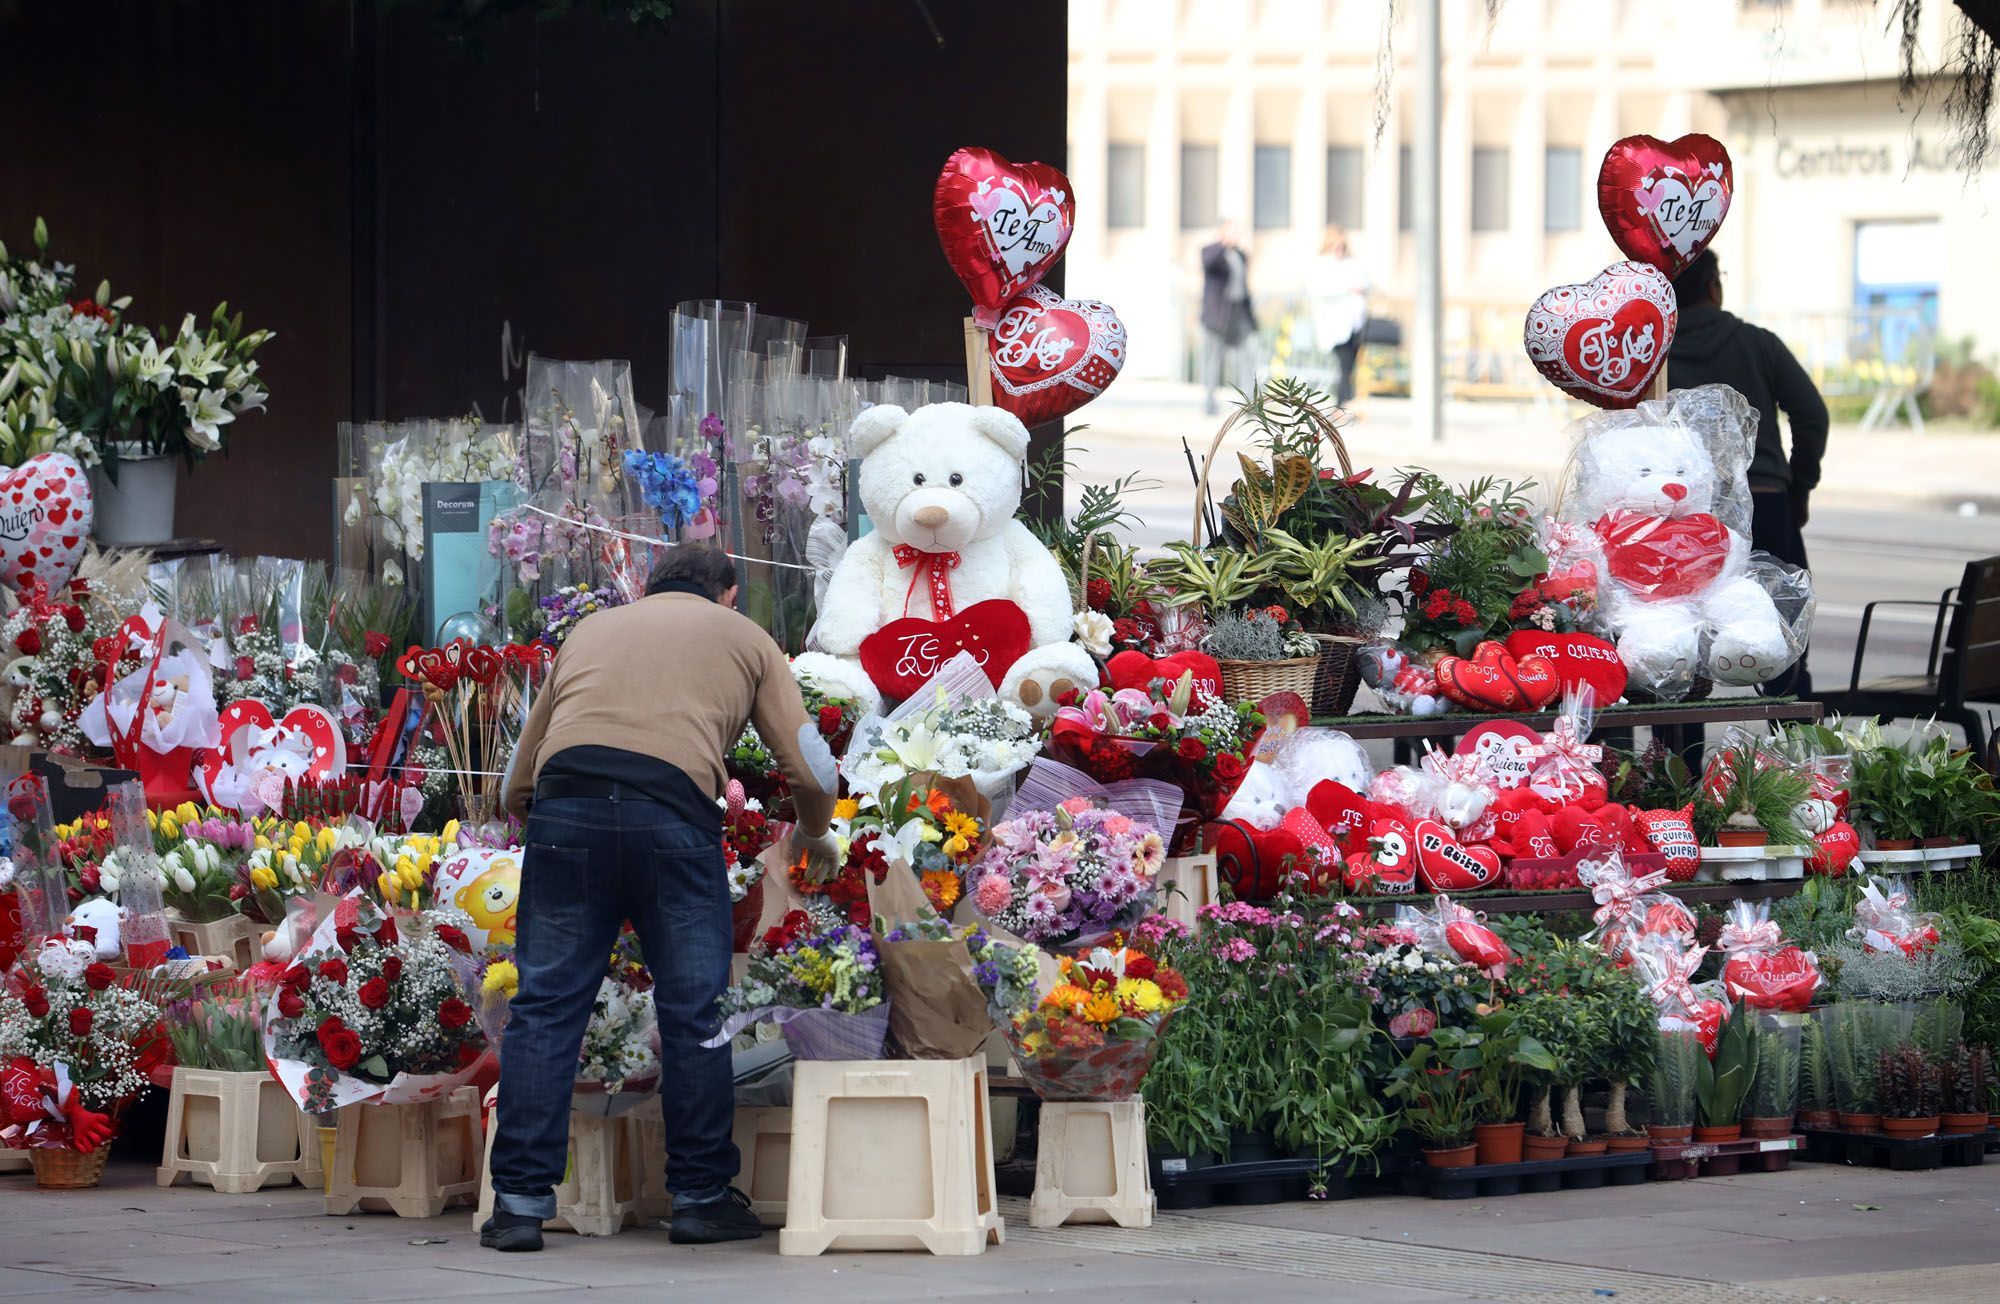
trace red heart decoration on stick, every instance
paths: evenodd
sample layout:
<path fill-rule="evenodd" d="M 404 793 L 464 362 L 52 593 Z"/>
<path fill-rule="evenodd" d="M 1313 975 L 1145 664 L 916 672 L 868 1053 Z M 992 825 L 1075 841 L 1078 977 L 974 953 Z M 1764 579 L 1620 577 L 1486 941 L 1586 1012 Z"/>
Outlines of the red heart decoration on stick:
<path fill-rule="evenodd" d="M 1415 853 L 1418 873 L 1426 891 L 1448 893 L 1487 887 L 1498 883 L 1501 868 L 1498 854 L 1488 846 L 1464 847 L 1443 824 L 1433 820 L 1422 820 L 1415 828 Z"/>
<path fill-rule="evenodd" d="M 1069 180 L 1059 169 L 1037 162 L 1014 164 L 990 149 L 965 147 L 950 155 L 938 179 L 933 196 L 934 221 L 945 256 L 974 301 L 976 318 L 984 326 L 1010 298 L 1037 284 L 1063 253 L 1074 226 L 1074 199 Z"/>
<path fill-rule="evenodd" d="M 1028 618 L 1018 605 L 999 598 L 977 603 L 943 622 L 912 617 L 890 622 L 862 641 L 859 652 L 863 669 L 884 696 L 900 701 L 922 688 L 960 651 L 972 653 L 996 688 L 1019 658 L 1030 649 L 1031 636 Z"/>
<path fill-rule="evenodd" d="M 1067 300 L 1036 284 L 1006 304 L 987 337 L 988 362 L 993 382 L 993 402 L 1031 426 L 1065 416 L 1099 395 L 1118 376 L 1126 357 L 1126 327 L 1109 305 L 1093 300 Z"/>
<path fill-rule="evenodd" d="M 1524 343 L 1530 359 L 1548 380 L 1573 397 L 1605 409 L 1629 409 L 1643 398 L 1666 358 L 1677 327 L 1678 310 L 1671 282 L 1657 268 L 1638 262 L 1614 263 L 1586 284 L 1559 286 L 1543 293 L 1529 309 L 1524 328 Z"/>
<path fill-rule="evenodd" d="M 93 517 L 92 492 L 81 465 L 67 454 L 45 453 L 34 456 L 0 475 L 0 491 L 7 499 L 0 507 L 0 583 L 19 593 L 36 581 L 52 592 L 66 584 L 76 570 Z"/>
<path fill-rule="evenodd" d="M 1594 701 L 1601 706 L 1620 701 L 1627 683 L 1627 670 L 1614 645 L 1593 635 L 1578 633 L 1545 633 L 1533 631 L 1515 631 L 1506 638 L 1506 649 L 1518 658 L 1541 657 L 1552 665 L 1562 692 L 1586 685 L 1594 691 Z"/>
<path fill-rule="evenodd" d="M 1712 137 L 1694 132 L 1669 143 L 1648 135 L 1635 135 L 1616 142 L 1602 160 L 1597 184 L 1598 204 L 1608 230 L 1619 249 L 1633 259 L 1657 267 L 1669 277 L 1677 276 L 1710 244 L 1727 213 L 1733 196 L 1733 169 L 1726 149 Z"/>

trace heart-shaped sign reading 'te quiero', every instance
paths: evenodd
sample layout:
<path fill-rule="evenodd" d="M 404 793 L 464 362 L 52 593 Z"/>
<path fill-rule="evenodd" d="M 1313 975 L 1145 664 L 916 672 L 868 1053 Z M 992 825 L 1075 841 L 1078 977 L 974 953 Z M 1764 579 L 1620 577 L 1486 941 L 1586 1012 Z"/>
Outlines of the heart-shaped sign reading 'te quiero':
<path fill-rule="evenodd" d="M 1605 409 L 1630 409 L 1642 399 L 1666 358 L 1677 327 L 1678 311 L 1671 281 L 1655 267 L 1640 262 L 1614 263 L 1586 284 L 1554 287 L 1538 298 L 1527 313 L 1523 341 L 1531 361 L 1552 384 L 1579 399 Z"/>
<path fill-rule="evenodd" d="M 994 403 L 1031 426 L 1065 416 L 1099 395 L 1120 374 L 1126 355 L 1126 329 L 1110 305 L 1090 300 L 1066 300 L 1037 284 L 1009 302 L 1001 312 L 987 340 Z"/>
<path fill-rule="evenodd" d="M 1432 820 L 1423 820 L 1417 824 L 1414 836 L 1417 868 L 1425 890 L 1432 892 L 1454 892 L 1488 887 L 1497 883 L 1501 870 L 1498 854 L 1487 846 L 1464 847 L 1444 825 Z"/>
<path fill-rule="evenodd" d="M 880 692 L 897 701 L 911 696 L 937 675 L 941 668 L 961 651 L 970 653 L 996 688 L 1016 661 L 1029 650 L 1031 636 L 1028 618 L 1018 605 L 999 598 L 978 603 L 943 622 L 911 617 L 891 622 L 863 640 L 858 651 L 863 668 Z"/>
<path fill-rule="evenodd" d="M 1669 143 L 1647 135 L 1630 136 L 1615 143 L 1605 155 L 1598 178 L 1598 208 L 1615 243 L 1628 257 L 1660 268 L 1669 277 L 1677 276 L 1710 244 L 1727 213 L 1733 193 L 1733 168 L 1724 146 L 1705 134 L 1687 134 Z"/>
<path fill-rule="evenodd" d="M 1039 282 L 1063 253 L 1073 228 L 1074 202 L 1068 177 L 1054 167 L 1037 162 L 1015 164 L 987 148 L 966 148 L 956 151 L 947 162 L 933 190 L 934 221 L 945 256 L 975 302 L 975 316 L 985 326 L 1007 301 Z"/>
<path fill-rule="evenodd" d="M 88 540 L 93 519 L 93 501 L 89 482 L 80 464 L 67 454 L 41 453 L 0 475 L 0 581 L 20 594 L 37 582 L 54 592 L 73 576 Z"/>

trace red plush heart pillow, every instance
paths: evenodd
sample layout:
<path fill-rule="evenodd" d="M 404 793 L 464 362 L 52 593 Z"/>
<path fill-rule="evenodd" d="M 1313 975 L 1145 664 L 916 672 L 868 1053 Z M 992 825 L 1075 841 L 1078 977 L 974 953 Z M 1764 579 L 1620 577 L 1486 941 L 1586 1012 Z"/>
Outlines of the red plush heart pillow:
<path fill-rule="evenodd" d="M 1663 856 L 1669 881 L 1684 882 L 1693 880 L 1701 864 L 1700 848 L 1692 823 L 1692 803 L 1677 810 L 1651 810 L 1638 812 L 1634 817 L 1634 823 L 1643 833 L 1652 849 Z"/>
<path fill-rule="evenodd" d="M 1595 702 L 1601 707 L 1616 703 L 1623 695 L 1627 682 L 1627 670 L 1614 645 L 1601 638 L 1584 633 L 1547 633 L 1536 631 L 1517 631 L 1507 636 L 1505 648 L 1517 658 L 1541 656 L 1553 666 L 1562 690 L 1566 692 L 1585 684 L 1593 688 Z"/>
<path fill-rule="evenodd" d="M 1415 828 L 1417 869 L 1425 890 L 1433 892 L 1455 892 L 1490 887 L 1498 882 L 1501 867 L 1498 854 L 1489 846 L 1466 847 L 1461 844 L 1446 826 L 1434 820 L 1423 820 Z"/>
<path fill-rule="evenodd" d="M 1857 831 L 1843 819 L 1813 838 L 1816 846 L 1808 866 L 1812 873 L 1834 875 L 1845 873 L 1859 854 L 1860 847 Z"/>
<path fill-rule="evenodd" d="M 1367 853 L 1367 826 L 1369 822 L 1369 803 L 1352 789 L 1335 780 L 1324 780 L 1314 786 L 1308 795 L 1306 808 L 1326 833 L 1333 838 L 1345 856 Z"/>
<path fill-rule="evenodd" d="M 1236 899 L 1254 902 L 1269 900 L 1279 893 L 1285 873 L 1311 869 L 1305 850 L 1295 833 L 1285 828 L 1262 830 L 1241 820 L 1211 822 L 1207 827 L 1206 845 L 1217 857 L 1218 879 L 1229 886 Z"/>
<path fill-rule="evenodd" d="M 1116 654 L 1105 663 L 1106 677 L 1113 690 L 1130 688 L 1145 691 L 1154 680 L 1165 680 L 1170 687 L 1184 675 L 1192 671 L 1194 688 L 1197 699 L 1205 692 L 1212 697 L 1220 697 L 1222 690 L 1221 670 L 1215 659 L 1201 652 L 1191 650 L 1156 659 L 1137 651 L 1129 650 Z"/>
<path fill-rule="evenodd" d="M 1418 862 L 1412 831 L 1402 819 L 1387 815 L 1378 815 L 1370 821 L 1367 838 L 1368 852 L 1347 858 L 1344 880 L 1349 892 L 1385 895 L 1405 895 L 1414 892 Z"/>
<path fill-rule="evenodd" d="M 1566 806 L 1558 810 L 1550 822 L 1552 834 L 1561 854 L 1569 854 L 1581 848 L 1604 849 L 1616 845 L 1607 831 L 1591 814 L 1575 806 Z"/>

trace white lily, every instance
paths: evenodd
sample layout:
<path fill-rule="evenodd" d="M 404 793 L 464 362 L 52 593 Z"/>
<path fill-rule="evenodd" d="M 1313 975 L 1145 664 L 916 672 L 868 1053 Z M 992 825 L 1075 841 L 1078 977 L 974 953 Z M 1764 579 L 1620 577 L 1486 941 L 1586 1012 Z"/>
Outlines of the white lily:
<path fill-rule="evenodd" d="M 186 398 L 187 391 L 183 391 L 183 405 L 187 412 L 189 423 L 188 436 L 191 442 L 204 449 L 211 450 L 221 447 L 220 427 L 233 421 L 236 415 L 224 405 L 224 391 L 204 389 L 190 406 Z"/>
<path fill-rule="evenodd" d="M 143 346 L 130 359 L 135 375 L 141 380 L 163 390 L 173 382 L 174 374 L 173 360 L 170 353 L 162 353 L 156 340 L 148 335 Z"/>

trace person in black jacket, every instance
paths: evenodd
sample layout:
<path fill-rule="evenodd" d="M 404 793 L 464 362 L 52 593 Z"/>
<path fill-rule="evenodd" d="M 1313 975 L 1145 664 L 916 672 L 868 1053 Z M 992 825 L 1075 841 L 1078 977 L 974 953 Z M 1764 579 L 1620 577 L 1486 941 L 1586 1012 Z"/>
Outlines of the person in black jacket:
<path fill-rule="evenodd" d="M 1206 414 L 1213 415 L 1217 410 L 1216 389 L 1224 384 L 1247 392 L 1254 380 L 1247 344 L 1257 329 L 1247 277 L 1247 255 L 1242 248 L 1238 226 L 1232 221 L 1224 221 L 1215 241 L 1201 249 L 1204 284 L 1201 323 L 1203 334 L 1202 367 Z"/>
<path fill-rule="evenodd" d="M 1713 383 L 1726 384 L 1744 396 L 1759 414 L 1754 455 L 1748 474 L 1753 504 L 1752 546 L 1792 565 L 1809 569 L 1802 531 L 1809 517 L 1809 496 L 1818 483 L 1829 429 L 1828 411 L 1813 382 L 1778 336 L 1723 310 L 1723 279 L 1715 251 L 1705 250 L 1673 281 L 1679 308 L 1679 325 L 1669 353 L 1668 376 L 1672 389 L 1685 389 Z M 1765 693 L 1810 695 L 1810 680 L 1803 655 L 1792 672 L 1764 687 Z M 1791 445 L 1788 454 L 1778 422 L 1780 409 L 1788 419 Z"/>

